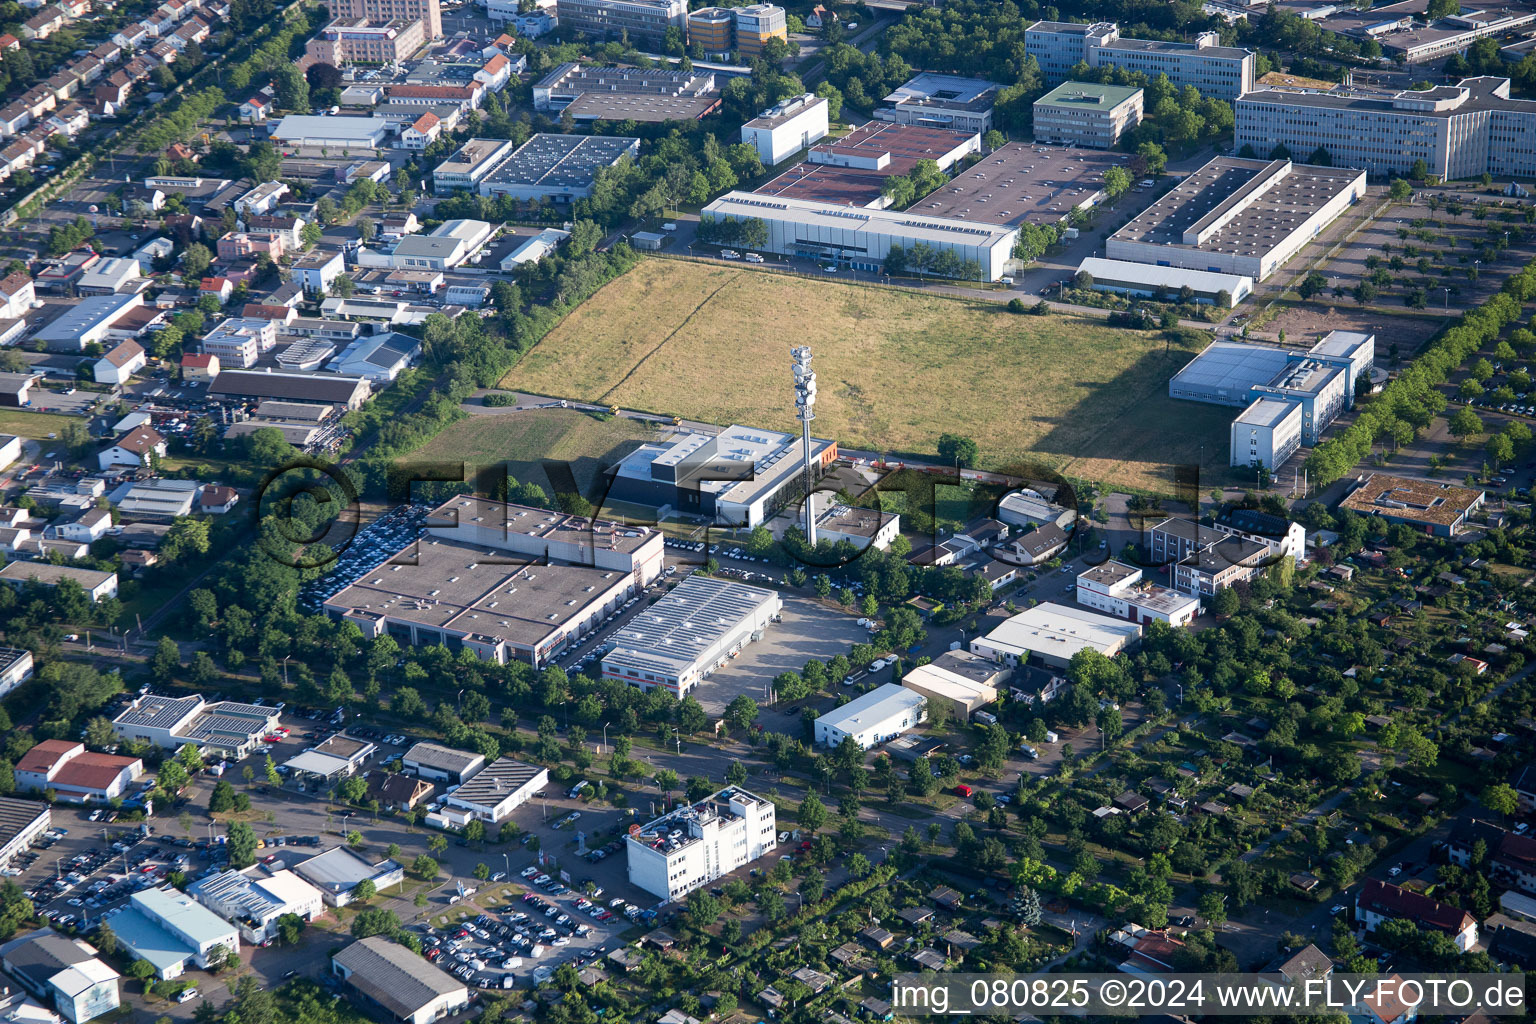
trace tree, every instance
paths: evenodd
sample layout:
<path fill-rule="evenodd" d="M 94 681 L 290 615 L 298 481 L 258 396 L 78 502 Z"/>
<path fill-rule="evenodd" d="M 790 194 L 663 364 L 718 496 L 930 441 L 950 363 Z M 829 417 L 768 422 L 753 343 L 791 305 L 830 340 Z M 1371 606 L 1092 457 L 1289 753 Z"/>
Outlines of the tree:
<path fill-rule="evenodd" d="M 389 909 L 380 907 L 371 907 L 360 912 L 352 921 L 351 932 L 354 937 L 360 939 L 376 935 L 386 935 L 393 936 L 401 930 L 401 924 L 397 915 Z"/>
<path fill-rule="evenodd" d="M 1117 166 L 1112 166 L 1104 172 L 1103 179 L 1104 189 L 1109 198 L 1114 199 L 1125 193 L 1130 187 L 1132 183 L 1131 173 L 1124 168 Z"/>
<path fill-rule="evenodd" d="M 1496 467 L 1511 461 L 1516 457 L 1513 443 L 1507 435 L 1502 433 L 1489 435 L 1486 445 L 1486 453 Z"/>
<path fill-rule="evenodd" d="M 181 667 L 179 655 L 179 649 L 175 641 L 168 636 L 162 636 L 158 642 L 156 652 L 151 661 L 151 667 L 156 677 L 163 682 L 170 682 Z"/>
<path fill-rule="evenodd" d="M 189 279 L 200 279 L 212 264 L 212 254 L 208 247 L 200 243 L 194 242 L 188 246 L 184 252 L 182 262 L 184 275 Z"/>
<path fill-rule="evenodd" d="M 1409 182 L 1400 178 L 1394 178 L 1389 185 L 1389 195 L 1395 202 L 1406 202 L 1413 194 L 1413 189 Z M 1451 0 L 1454 4 L 1455 0 Z"/>
<path fill-rule="evenodd" d="M 967 437 L 945 433 L 939 437 L 937 448 L 938 454 L 943 461 L 962 468 L 970 468 L 974 466 L 979 450 L 975 441 Z"/>
<path fill-rule="evenodd" d="M 1227 918 L 1225 900 L 1221 893 L 1213 891 L 1208 891 L 1201 894 L 1198 900 L 1197 911 L 1210 925 L 1218 929 L 1224 924 Z"/>
<path fill-rule="evenodd" d="M 809 791 L 800 805 L 797 816 L 798 821 L 803 828 L 811 832 L 819 830 L 825 823 L 827 815 L 826 809 L 814 791 Z"/>
<path fill-rule="evenodd" d="M 686 910 L 690 921 L 694 927 L 703 930 L 714 924 L 723 909 L 720 900 L 703 889 L 696 889 L 687 897 Z"/>
<path fill-rule="evenodd" d="M 743 694 L 734 698 L 726 708 L 724 717 L 733 729 L 744 730 L 749 728 L 758 716 L 759 710 L 757 703 L 750 697 Z"/>
<path fill-rule="evenodd" d="M 149 981 L 156 973 L 156 969 L 148 960 L 136 959 L 128 965 L 128 974 L 132 977 L 147 985 Z"/>
<path fill-rule="evenodd" d="M 1238 611 L 1240 604 L 1240 600 L 1237 592 L 1229 587 L 1218 591 L 1211 600 L 1210 607 L 1212 613 L 1220 617 L 1229 617 Z"/>
<path fill-rule="evenodd" d="M 439 871 L 438 862 L 430 856 L 423 854 L 417 856 L 412 863 L 411 872 L 413 876 L 425 881 L 435 880 Z"/>
<path fill-rule="evenodd" d="M 277 924 L 279 942 L 284 945 L 293 945 L 297 944 L 307 923 L 302 917 L 296 914 L 289 913 L 279 917 Z"/>
<path fill-rule="evenodd" d="M 372 240 L 374 236 L 376 227 L 375 222 L 369 217 L 364 216 L 356 219 L 355 224 L 359 238 L 365 244 Z"/>
<path fill-rule="evenodd" d="M 257 838 L 251 826 L 245 822 L 233 821 L 226 828 L 226 847 L 229 857 L 230 867 L 237 870 L 249 867 L 256 862 Z"/>
<path fill-rule="evenodd" d="M 119 944 L 115 933 L 107 922 L 103 921 L 96 930 L 94 937 L 94 944 L 100 952 L 108 956 L 115 954 Z"/>
<path fill-rule="evenodd" d="M 1511 786 L 1505 783 L 1497 783 L 1486 788 L 1481 795 L 1481 801 L 1489 810 L 1500 814 L 1501 819 L 1513 814 L 1518 810 L 1519 802 L 1517 791 Z"/>
<path fill-rule="evenodd" d="M 279 64 L 272 72 L 278 104 L 285 109 L 295 111 L 304 111 L 310 108 L 309 84 L 304 75 L 294 64 Z"/>
<path fill-rule="evenodd" d="M 1448 428 L 1453 436 L 1461 440 L 1483 433 L 1484 425 L 1475 412 L 1469 407 L 1463 406 L 1449 419 Z"/>
<path fill-rule="evenodd" d="M 372 880 L 365 878 L 358 882 L 354 887 L 352 895 L 355 901 L 365 903 L 375 895 L 377 891 L 376 887 Z"/>

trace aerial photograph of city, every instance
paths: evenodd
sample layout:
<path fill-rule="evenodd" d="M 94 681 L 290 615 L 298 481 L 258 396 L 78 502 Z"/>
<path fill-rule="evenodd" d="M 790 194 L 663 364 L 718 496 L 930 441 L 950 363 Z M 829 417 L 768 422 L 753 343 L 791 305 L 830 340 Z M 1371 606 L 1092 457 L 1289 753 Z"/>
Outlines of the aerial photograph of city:
<path fill-rule="evenodd" d="M 966 1015 L 989 1023 L 1491 1024 L 1527 1017 L 1536 923 L 1536 0 L 727 0 L 234 0 L 0 0 L 0 1024 L 917 1024 Z"/>

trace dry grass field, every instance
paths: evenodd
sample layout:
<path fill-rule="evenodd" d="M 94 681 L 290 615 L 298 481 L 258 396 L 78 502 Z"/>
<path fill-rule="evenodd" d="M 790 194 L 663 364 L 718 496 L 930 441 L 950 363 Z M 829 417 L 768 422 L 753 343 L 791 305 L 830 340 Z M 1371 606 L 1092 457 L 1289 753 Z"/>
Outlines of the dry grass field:
<path fill-rule="evenodd" d="M 812 345 L 820 387 L 815 429 L 849 448 L 930 456 L 944 431 L 970 436 L 979 443 L 984 465 L 997 468 L 1028 457 L 1101 483 L 1158 491 L 1171 491 L 1171 464 L 1195 461 L 1204 443 L 1207 477 L 1223 477 L 1230 410 L 1172 401 L 1166 395 L 1167 380 L 1200 346 L 1167 350 L 1160 334 L 1109 328 L 1092 319 L 1011 315 L 995 304 L 667 260 L 648 260 L 592 297 L 523 359 L 501 386 L 720 423 L 738 422 L 787 430 L 795 428 L 788 350 L 794 343 Z"/>

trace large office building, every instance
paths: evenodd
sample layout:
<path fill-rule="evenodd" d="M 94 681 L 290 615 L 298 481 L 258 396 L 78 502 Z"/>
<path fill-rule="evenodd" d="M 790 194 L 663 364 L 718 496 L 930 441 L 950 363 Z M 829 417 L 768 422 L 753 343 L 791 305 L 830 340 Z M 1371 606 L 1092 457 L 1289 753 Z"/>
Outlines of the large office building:
<path fill-rule="evenodd" d="M 398 62 L 410 57 L 423 47 L 428 40 L 426 24 L 420 19 L 376 23 L 360 18 L 345 18 L 332 21 L 306 43 L 304 63 L 326 63 L 339 68 L 351 63 L 386 64 Z"/>
<path fill-rule="evenodd" d="M 665 900 L 675 900 L 771 852 L 776 847 L 776 817 L 774 804 L 733 785 L 699 801 L 691 802 L 637 828 L 633 828 L 626 839 L 629 882 Z"/>
<path fill-rule="evenodd" d="M 1282 146 L 1299 158 L 1324 149 L 1335 166 L 1363 168 L 1375 174 L 1406 172 L 1422 159 L 1430 174 L 1447 180 L 1479 177 L 1482 173 L 1523 178 L 1536 177 L 1536 101 L 1511 98 L 1508 78 L 1480 77 L 1426 90 L 1391 93 L 1345 89 L 1326 92 L 1290 89 L 1261 89 L 1244 96 L 1234 106 L 1236 118 L 1235 143 L 1262 155 Z"/>
<path fill-rule="evenodd" d="M 1113 149 L 1124 133 L 1138 127 L 1144 115 L 1143 89 L 1094 83 L 1068 82 L 1053 89 L 1033 104 L 1033 131 L 1036 142 L 1100 149 Z"/>
<path fill-rule="evenodd" d="M 440 0 L 335 0 L 329 5 L 332 17 L 340 19 L 364 19 L 376 24 L 387 24 L 391 22 L 408 22 L 418 20 L 422 22 L 428 39 L 440 39 L 443 35 Z"/>
<path fill-rule="evenodd" d="M 1313 446 L 1337 416 L 1353 405 L 1359 383 L 1369 380 L 1374 361 L 1374 335 L 1334 330 L 1306 352 L 1235 341 L 1214 341 L 1169 381 L 1169 397 L 1213 404 L 1230 405 L 1245 409 L 1232 424 L 1230 465 L 1278 467 L 1302 445 Z M 1294 407 L 1294 415 L 1281 406 Z"/>
<path fill-rule="evenodd" d="M 639 139 L 631 137 L 572 135 L 541 133 L 535 135 L 488 173 L 479 185 L 480 194 L 488 196 L 506 195 L 518 199 L 567 204 L 591 195 L 598 171 L 639 155 Z"/>
<path fill-rule="evenodd" d="M 1178 185 L 1108 238 L 1105 255 L 1110 259 L 1246 276 L 1261 282 L 1288 261 L 1345 210 L 1365 195 L 1367 174 L 1362 170 L 1296 164 L 1289 160 L 1268 161 L 1218 156 L 1182 180 Z"/>
<path fill-rule="evenodd" d="M 1032 658 L 1050 667 L 1065 667 L 1079 650 L 1094 650 L 1111 657 L 1135 644 L 1141 636 L 1142 626 L 1123 620 L 1067 606 L 1046 602 L 1012 616 L 985 635 L 974 638 L 969 645 L 970 652 L 988 660 L 1012 666 L 1025 664 Z"/>
<path fill-rule="evenodd" d="M 436 194 L 445 194 L 460 189 L 471 191 L 477 190 L 480 183 L 499 163 L 512 153 L 514 146 L 510 140 L 473 138 L 465 141 L 458 149 L 433 170 L 433 187 Z"/>
<path fill-rule="evenodd" d="M 689 45 L 698 44 L 707 57 L 723 57 L 735 52 L 743 63 L 753 57 L 760 56 L 770 40 L 787 41 L 787 19 L 784 9 L 774 4 L 755 3 L 735 8 L 709 7 L 692 12 L 687 19 Z"/>
<path fill-rule="evenodd" d="M 662 43 L 669 29 L 675 28 L 686 38 L 688 5 L 686 0 L 558 0 L 557 7 L 558 22 L 561 28 L 575 31 L 597 39 L 617 39 L 623 35 L 632 42 L 655 46 Z"/>
<path fill-rule="evenodd" d="M 828 102 L 825 98 L 806 93 L 785 99 L 744 124 L 741 130 L 741 141 L 754 146 L 764 166 L 771 168 L 825 138 L 829 131 Z"/>
<path fill-rule="evenodd" d="M 953 252 L 960 260 L 974 264 L 982 280 L 995 281 L 1004 275 L 1018 236 L 1018 229 L 964 220 L 954 220 L 895 210 L 853 209 L 830 203 L 788 198 L 769 198 L 735 190 L 711 202 L 703 211 L 718 219 L 763 221 L 769 236 L 763 251 L 816 260 L 873 272 L 881 271 L 892 246 L 907 250 L 921 243 L 931 250 Z"/>
<path fill-rule="evenodd" d="M 610 637 L 610 648 L 602 660 L 602 676 L 647 690 L 661 686 L 680 698 L 764 632 L 783 607 L 778 592 L 739 583 L 694 575 L 688 578 L 634 617 Z"/>
<path fill-rule="evenodd" d="M 1066 81 L 1077 64 L 1114 67 L 1140 72 L 1153 79 L 1164 73 L 1175 86 L 1193 85 L 1204 96 L 1231 101 L 1254 88 L 1256 56 L 1249 50 L 1222 46 L 1216 32 L 1203 33 L 1190 43 L 1122 38 L 1117 24 L 1105 22 L 1091 24 L 1039 21 L 1025 31 L 1026 52 L 1035 58 L 1048 82 Z"/>
<path fill-rule="evenodd" d="M 1361 8 L 1353 4 L 1329 4 L 1315 9 L 1320 26 L 1326 32 L 1337 32 L 1361 40 L 1374 39 L 1389 57 L 1400 57 L 1408 64 L 1427 62 L 1464 52 L 1476 40 L 1488 36 L 1505 37 L 1536 22 L 1536 10 L 1523 3 L 1504 3 L 1482 7 L 1459 6 L 1449 15 L 1435 19 L 1429 18 L 1427 0 L 1400 0 L 1400 2 Z M 1512 59 L 1517 62 L 1524 56 L 1520 53 Z"/>
<path fill-rule="evenodd" d="M 970 133 L 984 133 L 993 127 L 993 110 L 1000 85 L 990 81 L 924 72 L 915 76 L 884 98 L 874 112 L 876 119 L 905 124 L 964 131 Z"/>
<path fill-rule="evenodd" d="M 714 73 L 704 70 L 585 65 L 571 62 L 559 65 L 535 84 L 533 94 L 535 109 L 548 113 L 568 115 L 575 123 L 588 124 L 598 120 L 650 122 L 698 120 L 717 109 L 720 102 Z"/>
<path fill-rule="evenodd" d="M 816 744 L 836 748 L 846 739 L 851 739 L 860 749 L 867 750 L 918 726 L 925 718 L 928 695 L 914 689 L 888 682 L 824 714 L 814 722 L 814 736 Z"/>
<path fill-rule="evenodd" d="M 1076 582 L 1076 600 L 1087 607 L 1144 625 L 1154 621 L 1161 621 L 1173 626 L 1188 626 L 1199 613 L 1200 605 L 1198 598 L 1144 580 L 1142 568 L 1112 560 L 1079 573 Z"/>
<path fill-rule="evenodd" d="M 658 508 L 666 506 L 691 515 L 711 516 L 722 524 L 750 529 L 771 519 L 778 510 L 804 495 L 803 441 L 800 435 L 732 425 L 715 434 L 682 430 L 660 442 L 643 444 L 610 470 L 610 498 Z M 836 441 L 812 437 L 811 454 L 818 477 L 838 458 Z"/>
<path fill-rule="evenodd" d="M 174 697 L 140 694 L 113 721 L 114 732 L 124 739 L 174 750 L 190 743 L 206 754 L 240 760 L 250 753 L 280 724 L 280 712 L 275 708 L 229 701 L 205 702 L 201 696 Z"/>

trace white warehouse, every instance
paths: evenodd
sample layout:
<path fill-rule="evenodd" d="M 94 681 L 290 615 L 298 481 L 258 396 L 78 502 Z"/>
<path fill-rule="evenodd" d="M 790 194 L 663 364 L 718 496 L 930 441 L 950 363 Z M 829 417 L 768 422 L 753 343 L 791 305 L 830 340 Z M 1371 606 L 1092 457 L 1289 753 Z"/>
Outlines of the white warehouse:
<path fill-rule="evenodd" d="M 738 787 L 728 787 L 703 800 L 683 806 L 643 826 L 633 827 L 626 841 L 629 881 L 662 899 L 676 899 L 769 853 L 776 845 L 775 805 Z"/>
<path fill-rule="evenodd" d="M 884 684 L 818 718 L 815 723 L 815 742 L 834 748 L 850 737 L 863 749 L 868 749 L 917 726 L 923 720 L 928 696 L 897 684 Z"/>
<path fill-rule="evenodd" d="M 647 690 L 661 686 L 681 699 L 700 681 L 759 636 L 779 614 L 783 603 L 777 592 L 733 582 L 694 575 L 690 577 L 634 617 L 611 636 L 612 647 L 602 660 L 602 676 Z"/>
<path fill-rule="evenodd" d="M 735 190 L 713 201 L 702 211 L 722 220 L 762 220 L 767 226 L 768 240 L 762 251 L 829 262 L 866 271 L 880 272 L 892 246 L 910 248 L 921 242 L 933 249 L 953 251 L 962 260 L 978 263 L 982 280 L 995 281 L 1004 275 L 1018 235 L 1018 228 L 922 215 L 903 211 L 844 207 L 836 204 L 782 197 L 769 198 Z"/>

